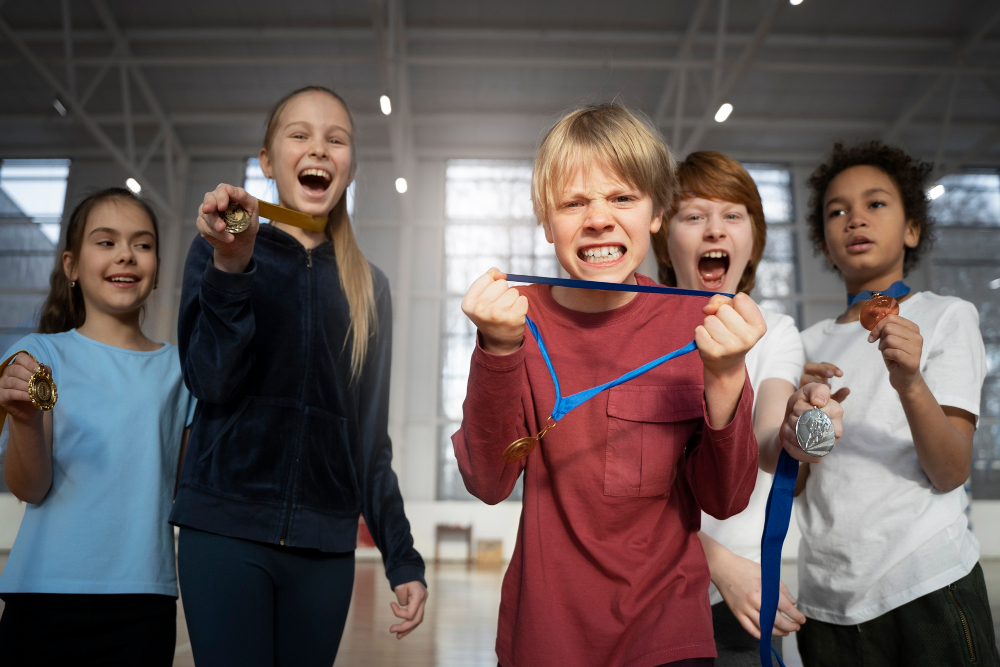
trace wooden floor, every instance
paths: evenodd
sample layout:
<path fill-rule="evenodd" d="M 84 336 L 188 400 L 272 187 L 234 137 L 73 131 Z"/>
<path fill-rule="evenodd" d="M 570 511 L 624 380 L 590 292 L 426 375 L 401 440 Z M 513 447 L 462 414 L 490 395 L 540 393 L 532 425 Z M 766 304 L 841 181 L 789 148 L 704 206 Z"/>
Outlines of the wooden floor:
<path fill-rule="evenodd" d="M 503 569 L 477 569 L 455 564 L 428 567 L 427 574 L 430 595 L 423 624 L 405 639 L 398 641 L 387 630 L 395 621 L 388 604 L 393 598 L 380 562 L 359 562 L 357 566 L 353 601 L 336 665 L 353 667 L 402 665 L 406 667 L 495 667 L 497 663 L 494 648 Z M 1000 638 L 1000 560 L 982 560 L 996 632 Z M 175 667 L 190 667 L 194 665 L 182 609 L 179 605 Z M 785 641 L 785 667 L 801 667 L 793 637 Z M 796 591 L 795 564 L 782 565 L 783 579 L 795 595 Z M 6 561 L 6 554 L 0 554 L 0 572 Z"/>

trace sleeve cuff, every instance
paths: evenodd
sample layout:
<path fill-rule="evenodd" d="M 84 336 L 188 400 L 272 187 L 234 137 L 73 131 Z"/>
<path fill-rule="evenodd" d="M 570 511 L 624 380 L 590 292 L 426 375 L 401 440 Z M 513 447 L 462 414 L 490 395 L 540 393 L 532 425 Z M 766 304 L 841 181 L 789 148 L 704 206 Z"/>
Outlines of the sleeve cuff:
<path fill-rule="evenodd" d="M 425 568 L 423 564 L 404 564 L 386 573 L 390 583 L 390 587 L 394 590 L 396 586 L 413 581 L 420 581 L 426 588 L 425 573 Z"/>
<path fill-rule="evenodd" d="M 754 395 L 748 372 L 747 373 L 740 398 L 733 417 L 727 425 L 719 429 L 713 428 L 708 419 L 708 407 L 703 393 L 702 398 L 702 404 L 704 415 L 703 419 L 705 430 L 711 440 L 715 442 L 731 439 L 741 427 L 741 423 L 746 422 L 752 430 L 752 411 Z"/>
<path fill-rule="evenodd" d="M 513 353 L 505 355 L 499 355 L 490 353 L 484 350 L 481 345 L 480 334 L 477 329 L 476 338 L 476 346 L 473 352 L 473 363 L 477 364 L 489 370 L 497 372 L 508 372 L 517 369 L 523 364 L 525 357 L 525 348 L 524 343 Z"/>
<path fill-rule="evenodd" d="M 257 266 L 255 260 L 251 259 L 245 271 L 239 274 L 226 272 L 215 267 L 212 256 L 210 256 L 203 277 L 203 285 L 224 293 L 235 295 L 243 294 L 249 292 L 252 288 Z"/>

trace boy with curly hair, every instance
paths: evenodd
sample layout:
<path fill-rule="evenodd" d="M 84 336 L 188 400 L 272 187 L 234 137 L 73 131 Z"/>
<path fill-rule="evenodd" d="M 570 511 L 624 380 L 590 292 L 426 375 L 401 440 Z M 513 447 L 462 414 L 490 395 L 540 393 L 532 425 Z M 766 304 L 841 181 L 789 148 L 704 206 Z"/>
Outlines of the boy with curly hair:
<path fill-rule="evenodd" d="M 965 482 L 970 474 L 973 436 L 977 423 L 986 365 L 976 308 L 962 299 L 898 288 L 899 313 L 886 316 L 868 334 L 858 322 L 867 291 L 885 292 L 913 268 L 934 239 L 925 191 L 931 166 L 877 141 L 848 147 L 836 143 L 829 159 L 812 174 L 809 224 L 814 247 L 844 279 L 849 307 L 837 318 L 822 321 L 802 332 L 807 362 L 802 382 L 829 381 L 837 401 L 846 399 L 842 439 L 821 463 L 805 465 L 805 490 L 797 499 L 800 532 L 798 609 L 809 619 L 798 633 L 798 645 L 805 667 L 873 665 L 1000 665 L 976 538 L 967 528 Z"/>

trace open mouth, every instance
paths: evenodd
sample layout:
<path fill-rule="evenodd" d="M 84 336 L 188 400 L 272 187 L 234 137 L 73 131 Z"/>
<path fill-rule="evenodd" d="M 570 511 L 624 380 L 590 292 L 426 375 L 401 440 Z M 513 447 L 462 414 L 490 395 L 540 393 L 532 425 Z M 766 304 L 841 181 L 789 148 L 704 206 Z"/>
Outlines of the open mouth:
<path fill-rule="evenodd" d="M 628 250 L 624 246 L 617 244 L 612 245 L 594 246 L 582 248 L 578 251 L 578 257 L 589 264 L 603 265 L 615 263 L 624 257 Z"/>
<path fill-rule="evenodd" d="M 316 168 L 309 168 L 300 172 L 298 176 L 298 181 L 306 192 L 313 195 L 322 195 L 327 191 L 332 183 L 332 176 L 327 170 Z"/>
<path fill-rule="evenodd" d="M 727 251 L 717 250 L 711 250 L 703 254 L 698 263 L 698 271 L 701 281 L 706 288 L 712 290 L 721 288 L 724 283 L 730 264 L 730 259 Z"/>
<path fill-rule="evenodd" d="M 855 236 L 850 239 L 847 245 L 848 252 L 853 253 L 858 253 L 863 252 L 871 248 L 873 244 L 873 242 L 865 237 L 861 236 Z"/>

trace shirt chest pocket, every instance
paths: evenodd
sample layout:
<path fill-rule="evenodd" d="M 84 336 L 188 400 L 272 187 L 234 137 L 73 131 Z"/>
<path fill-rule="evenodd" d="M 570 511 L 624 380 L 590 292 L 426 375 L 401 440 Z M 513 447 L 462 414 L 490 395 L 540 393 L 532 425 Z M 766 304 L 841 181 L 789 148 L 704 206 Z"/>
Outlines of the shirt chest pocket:
<path fill-rule="evenodd" d="M 635 386 L 623 385 L 610 389 L 608 405 L 608 426 L 604 488 L 605 496 L 668 497 L 687 444 L 703 416 L 702 387 L 697 385 L 655 386 Z"/>

